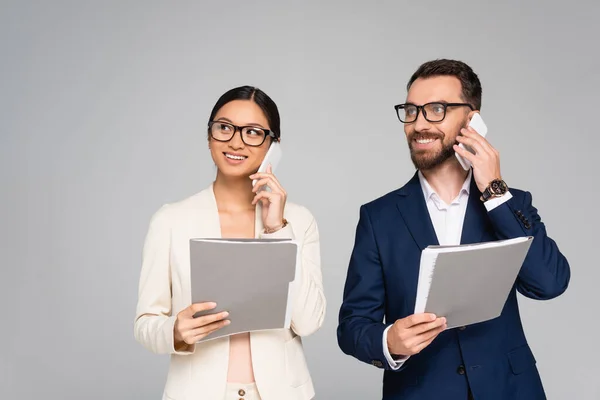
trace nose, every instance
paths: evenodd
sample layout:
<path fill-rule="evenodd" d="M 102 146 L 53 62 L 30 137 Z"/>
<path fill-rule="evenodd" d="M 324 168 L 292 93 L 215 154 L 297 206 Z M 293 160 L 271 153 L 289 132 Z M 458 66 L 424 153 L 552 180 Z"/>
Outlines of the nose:
<path fill-rule="evenodd" d="M 417 118 L 414 123 L 414 127 L 416 132 L 427 130 L 431 128 L 431 123 L 425 119 L 425 117 L 423 113 L 423 109 L 418 114 Z"/>
<path fill-rule="evenodd" d="M 228 141 L 229 146 L 233 149 L 240 149 L 244 148 L 245 145 L 242 139 L 242 134 L 241 130 L 236 129 L 233 136 L 229 142 Z"/>

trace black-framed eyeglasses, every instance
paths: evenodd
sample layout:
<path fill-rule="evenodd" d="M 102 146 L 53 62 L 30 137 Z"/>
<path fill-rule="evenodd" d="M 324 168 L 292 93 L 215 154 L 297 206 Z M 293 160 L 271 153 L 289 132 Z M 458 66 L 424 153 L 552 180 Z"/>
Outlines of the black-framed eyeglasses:
<path fill-rule="evenodd" d="M 239 131 L 242 140 L 244 144 L 255 147 L 260 146 L 263 144 L 267 137 L 271 137 L 274 140 L 278 140 L 278 135 L 274 132 L 267 129 L 254 126 L 239 126 L 226 122 L 216 120 L 218 121 L 209 121 L 208 125 L 209 133 L 214 140 L 222 142 L 227 142 L 231 140 L 237 131 Z"/>
<path fill-rule="evenodd" d="M 399 120 L 403 123 L 411 123 L 417 120 L 419 112 L 422 111 L 424 118 L 430 122 L 439 122 L 443 121 L 446 115 L 447 107 L 468 106 L 472 111 L 474 108 L 471 104 L 465 103 L 454 103 L 432 102 L 420 106 L 410 103 L 399 104 L 394 106 Z"/>

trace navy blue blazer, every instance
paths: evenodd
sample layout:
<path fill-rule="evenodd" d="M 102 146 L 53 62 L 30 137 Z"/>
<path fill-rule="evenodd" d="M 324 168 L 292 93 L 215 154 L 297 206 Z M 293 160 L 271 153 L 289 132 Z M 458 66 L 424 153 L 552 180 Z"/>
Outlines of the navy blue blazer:
<path fill-rule="evenodd" d="M 397 320 L 411 315 L 414 310 L 421 251 L 429 245 L 438 244 L 417 174 L 413 178 L 402 188 L 361 206 L 354 247 L 349 264 L 337 329 L 338 343 L 344 353 L 385 370 L 383 378 L 383 399 L 426 400 L 467 400 L 469 386 L 476 400 L 540 400 L 546 398 L 533 355 L 523 332 L 516 295 L 517 291 L 529 298 L 543 300 L 555 298 L 565 291 L 570 279 L 570 266 L 554 241 L 547 236 L 545 226 L 532 203 L 531 193 L 511 188 L 512 198 L 489 212 L 479 198 L 480 194 L 473 178 L 463 227 L 461 243 L 473 243 L 505 239 L 528 235 L 534 236 L 530 249 L 500 316 L 490 321 L 444 331 L 424 350 L 408 359 L 398 371 L 392 370 L 384 357 L 382 339 L 385 328 Z"/>

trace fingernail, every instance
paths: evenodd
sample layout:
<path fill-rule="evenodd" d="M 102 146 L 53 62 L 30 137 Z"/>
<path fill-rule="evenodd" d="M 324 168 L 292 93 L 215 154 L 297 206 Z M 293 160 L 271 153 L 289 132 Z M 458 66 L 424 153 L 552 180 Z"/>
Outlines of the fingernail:
<path fill-rule="evenodd" d="M 430 318 L 431 320 L 435 320 L 437 318 L 435 314 L 431 314 Z"/>
<path fill-rule="evenodd" d="M 222 313 L 222 317 L 224 318 L 230 315 L 229 314 L 229 313 L 225 311 L 225 312 Z"/>
<path fill-rule="evenodd" d="M 231 324 L 230 323 L 230 321 L 229 320 L 225 320 L 224 324 L 227 325 Z"/>

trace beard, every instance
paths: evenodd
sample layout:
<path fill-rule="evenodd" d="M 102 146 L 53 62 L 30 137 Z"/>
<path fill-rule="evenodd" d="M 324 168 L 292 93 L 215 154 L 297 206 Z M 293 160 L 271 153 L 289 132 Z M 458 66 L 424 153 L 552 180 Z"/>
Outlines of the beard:
<path fill-rule="evenodd" d="M 413 133 L 408 139 L 409 148 L 412 161 L 416 169 L 423 170 L 427 170 L 439 166 L 449 159 L 454 156 L 455 152 L 453 148 L 454 143 L 444 143 L 444 135 L 421 135 L 417 133 Z M 438 138 L 443 147 L 439 150 L 429 150 L 425 151 L 421 150 L 414 150 L 413 145 L 415 136 L 426 138 Z"/>

